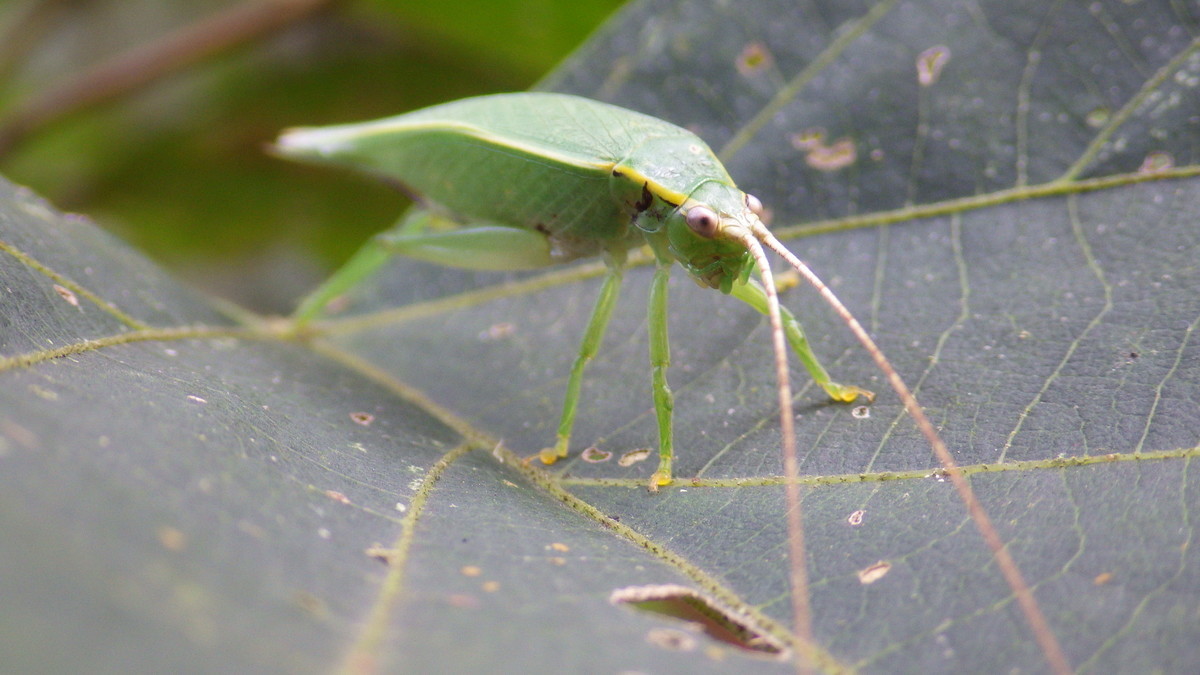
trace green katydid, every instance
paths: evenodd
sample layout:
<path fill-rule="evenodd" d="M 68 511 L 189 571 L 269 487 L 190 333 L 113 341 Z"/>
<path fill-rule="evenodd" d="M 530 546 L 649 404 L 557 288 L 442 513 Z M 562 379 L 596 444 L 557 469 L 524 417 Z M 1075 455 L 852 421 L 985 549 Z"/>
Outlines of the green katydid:
<path fill-rule="evenodd" d="M 647 244 L 657 263 L 652 282 L 648 318 L 653 399 L 659 430 L 659 466 L 649 481 L 652 490 L 672 482 L 672 395 L 668 386 L 667 278 L 676 261 L 700 284 L 741 299 L 771 319 L 784 446 L 795 452 L 786 339 L 814 380 L 835 401 L 873 400 L 871 391 L 834 382 L 816 358 L 793 314 L 780 305 L 763 245 L 775 251 L 814 285 L 856 333 L 912 413 L 923 417 L 913 397 L 873 341 L 827 287 L 765 228 L 760 200 L 739 190 L 711 149 L 696 135 L 664 120 L 576 96 L 547 93 L 515 93 L 469 98 L 373 122 L 287 131 L 278 141 L 278 150 L 289 157 L 354 166 L 396 180 L 421 203 L 397 228 L 377 236 L 298 308 L 295 318 L 301 324 L 317 316 L 327 303 L 382 266 L 392 254 L 470 269 L 513 270 L 539 268 L 587 256 L 604 255 L 608 270 L 568 380 L 555 445 L 536 454 L 546 465 L 567 456 L 585 368 L 597 351 L 618 294 L 628 250 Z M 757 267 L 762 283 L 749 277 Z"/>

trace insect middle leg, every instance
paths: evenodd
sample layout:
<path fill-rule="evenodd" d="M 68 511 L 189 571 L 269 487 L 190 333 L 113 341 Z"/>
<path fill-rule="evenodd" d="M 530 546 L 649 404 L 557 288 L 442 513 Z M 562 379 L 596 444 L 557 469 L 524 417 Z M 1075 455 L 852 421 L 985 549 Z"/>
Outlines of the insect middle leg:
<path fill-rule="evenodd" d="M 555 446 L 541 450 L 537 456 L 544 464 L 550 464 L 567 455 L 578 405 L 584 370 L 596 354 L 601 343 L 619 294 L 624 268 L 623 256 L 611 256 L 607 259 L 608 271 L 587 326 L 568 380 Z"/>
<path fill-rule="evenodd" d="M 659 259 L 652 282 L 648 310 L 648 324 L 652 378 L 652 392 L 659 434 L 659 466 L 649 481 L 649 488 L 652 492 L 672 482 L 673 436 L 673 395 L 669 387 L 666 376 L 670 361 L 668 334 L 668 288 L 667 284 L 672 262 Z"/>

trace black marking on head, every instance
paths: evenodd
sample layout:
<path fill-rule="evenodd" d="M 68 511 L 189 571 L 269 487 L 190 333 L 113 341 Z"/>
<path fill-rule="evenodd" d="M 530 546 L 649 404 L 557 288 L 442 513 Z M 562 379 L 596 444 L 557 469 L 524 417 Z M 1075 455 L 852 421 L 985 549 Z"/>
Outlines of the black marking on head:
<path fill-rule="evenodd" d="M 644 183 L 641 198 L 634 205 L 636 212 L 639 213 L 646 211 L 653 203 L 653 196 L 648 187 L 648 183 Z"/>

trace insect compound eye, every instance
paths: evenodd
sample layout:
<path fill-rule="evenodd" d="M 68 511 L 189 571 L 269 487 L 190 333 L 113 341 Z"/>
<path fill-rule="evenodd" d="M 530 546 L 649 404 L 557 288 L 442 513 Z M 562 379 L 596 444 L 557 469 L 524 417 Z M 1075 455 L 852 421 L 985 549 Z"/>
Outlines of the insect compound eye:
<path fill-rule="evenodd" d="M 764 212 L 764 207 L 761 201 L 753 195 L 749 194 L 745 194 L 744 197 L 746 206 L 752 213 L 761 218 Z"/>
<path fill-rule="evenodd" d="M 686 222 L 689 228 L 701 236 L 707 238 L 711 238 L 716 235 L 719 223 L 719 219 L 716 213 L 710 208 L 703 206 L 695 206 L 688 210 L 686 217 Z"/>

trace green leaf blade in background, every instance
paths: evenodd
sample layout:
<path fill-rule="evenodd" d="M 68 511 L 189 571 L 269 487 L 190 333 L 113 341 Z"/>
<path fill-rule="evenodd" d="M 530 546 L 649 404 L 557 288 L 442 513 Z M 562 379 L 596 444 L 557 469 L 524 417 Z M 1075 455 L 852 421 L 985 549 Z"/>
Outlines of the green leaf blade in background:
<path fill-rule="evenodd" d="M 650 496 L 643 487 L 655 460 L 619 467 L 617 457 L 654 443 L 644 316 L 648 268 L 631 269 L 603 349 L 588 373 L 572 457 L 553 467 L 560 483 L 511 461 L 551 442 L 566 374 L 599 283 L 596 263 L 524 276 L 464 273 L 401 260 L 355 293 L 309 344 L 286 340 L 267 323 L 231 320 L 114 241 L 9 191 L 1 222 L 2 356 L 30 355 L 0 368 L 0 528 L 27 546 L 0 548 L 0 589 L 10 608 L 0 619 L 0 665 L 105 666 L 201 671 L 445 670 L 792 671 L 792 664 L 749 656 L 669 621 L 610 603 L 611 591 L 638 584 L 682 584 L 748 616 L 771 638 L 786 641 L 791 618 L 784 494 L 768 334 L 759 315 L 676 274 L 671 286 L 672 386 L 676 393 L 677 485 Z M 818 3 L 740 6 L 662 1 L 632 4 L 543 85 L 621 103 L 697 130 L 722 152 L 733 175 L 774 210 L 774 229 L 838 291 L 910 383 L 962 466 L 1074 667 L 1085 672 L 1190 672 L 1200 663 L 1195 481 L 1188 480 L 1197 442 L 1198 206 L 1197 8 L 1194 3 L 979 3 Z M 899 403 L 839 320 L 806 288 L 784 294 L 835 378 L 879 391 L 866 416 L 827 402 L 794 367 L 809 590 L 821 670 L 879 672 L 1044 672 L 1046 663 L 974 523 Z M 821 127 L 825 147 L 847 138 L 855 153 L 846 165 L 795 140 Z M 105 310 L 84 296 L 75 308 L 52 287 L 64 278 L 120 310 Z M 918 62 L 945 47 L 945 63 L 928 87 L 918 81 Z M 579 458 L 589 444 L 613 456 L 596 464 Z M 861 573 L 883 561 L 888 573 L 868 583 Z M 66 344 L 79 352 L 46 360 Z"/>
<path fill-rule="evenodd" d="M 12 181 L 32 187 L 63 209 L 87 213 L 190 283 L 265 312 L 286 313 L 297 295 L 317 282 L 403 206 L 404 198 L 375 182 L 282 164 L 263 151 L 282 128 L 376 117 L 473 94 L 527 88 L 619 5 L 621 0 L 587 0 L 549 5 L 545 0 L 502 3 L 454 0 L 426 9 L 408 2 L 301 0 L 279 3 L 250 0 L 199 0 L 166 4 L 152 0 L 101 0 L 86 3 L 12 2 L 0 6 L 0 170 Z M 155 71 L 162 57 L 145 57 L 148 47 L 165 45 L 170 53 L 191 53 L 197 62 L 175 67 L 105 104 L 75 106 L 63 92 L 93 94 L 113 85 L 113 77 L 96 77 L 94 69 L 122 62 L 124 76 Z M 29 108 L 44 104 L 37 127 L 13 148 L 4 143 Z M 216 53 L 196 54 L 180 43 L 181 34 L 207 36 L 188 45 L 219 43 L 248 30 Z M 293 19 L 272 29 L 247 25 L 262 22 L 248 17 L 291 14 Z"/>

